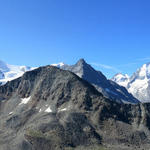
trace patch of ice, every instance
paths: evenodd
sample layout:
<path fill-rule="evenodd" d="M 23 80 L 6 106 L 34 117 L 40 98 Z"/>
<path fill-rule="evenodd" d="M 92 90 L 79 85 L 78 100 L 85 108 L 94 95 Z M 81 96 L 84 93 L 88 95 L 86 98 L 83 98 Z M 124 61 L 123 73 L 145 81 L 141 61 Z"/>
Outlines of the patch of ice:
<path fill-rule="evenodd" d="M 69 105 L 63 108 L 58 108 L 58 112 L 67 111 L 71 108 L 71 105 Z"/>
<path fill-rule="evenodd" d="M 14 112 L 10 112 L 9 115 L 12 115 L 13 113 Z"/>
<path fill-rule="evenodd" d="M 45 112 L 49 112 L 47 113 L 52 112 L 52 108 L 51 110 L 50 105 L 45 111 Z"/>
<path fill-rule="evenodd" d="M 75 74 L 81 78 L 83 74 L 81 73 L 77 73 Z"/>
<path fill-rule="evenodd" d="M 27 104 L 30 100 L 31 96 L 27 98 L 21 98 L 21 103 L 18 105 Z"/>
<path fill-rule="evenodd" d="M 62 108 L 64 109 L 58 109 L 58 112 L 69 110 L 66 108 Z"/>
<path fill-rule="evenodd" d="M 51 66 L 60 67 L 64 66 L 65 64 L 62 62 L 61 62 L 57 64 L 51 64 Z"/>

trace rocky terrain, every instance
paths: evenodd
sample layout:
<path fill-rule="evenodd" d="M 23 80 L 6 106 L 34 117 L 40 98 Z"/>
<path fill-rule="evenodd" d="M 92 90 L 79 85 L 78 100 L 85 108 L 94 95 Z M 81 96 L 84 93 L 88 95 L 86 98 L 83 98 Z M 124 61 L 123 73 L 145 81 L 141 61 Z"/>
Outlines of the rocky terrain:
<path fill-rule="evenodd" d="M 74 150 L 72 149 L 79 150 L 120 150 L 147 150 L 150 145 L 150 104 L 126 104 L 118 103 L 113 100 L 106 98 L 90 84 L 73 73 L 50 66 L 45 66 L 25 73 L 22 77 L 6 83 L 6 84 L 0 87 L 0 150 Z"/>
<path fill-rule="evenodd" d="M 137 103 L 140 101 L 134 97 L 131 93 L 129 93 L 125 87 L 121 86 L 115 82 L 111 80 L 109 80 L 104 76 L 102 72 L 95 70 L 91 65 L 87 64 L 85 60 L 84 59 L 80 59 L 75 65 L 63 65 L 58 64 L 58 67 L 65 70 L 69 70 L 90 83 L 100 92 L 106 97 L 118 102 L 123 103 Z"/>
<path fill-rule="evenodd" d="M 93 67 L 86 63 L 84 59 L 80 59 L 75 65 L 67 65 L 63 63 L 53 64 L 50 65 L 55 66 L 64 70 L 69 70 L 90 83 L 94 86 L 95 86 L 97 90 L 101 92 L 105 97 L 109 98 L 118 102 L 125 103 L 138 103 L 139 101 L 131 94 L 123 87 L 118 84 L 117 84 L 111 80 L 108 80 L 100 71 L 96 71 Z M 10 81 L 22 76 L 26 71 L 30 71 L 36 68 L 32 67 L 11 65 L 10 65 L 2 61 L 0 61 L 0 85 L 2 85 L 6 84 L 7 81 Z"/>

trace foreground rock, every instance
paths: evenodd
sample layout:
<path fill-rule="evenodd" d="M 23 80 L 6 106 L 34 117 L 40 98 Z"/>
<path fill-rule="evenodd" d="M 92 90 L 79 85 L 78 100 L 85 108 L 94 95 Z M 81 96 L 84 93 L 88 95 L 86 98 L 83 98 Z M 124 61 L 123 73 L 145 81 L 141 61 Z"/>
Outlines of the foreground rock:
<path fill-rule="evenodd" d="M 71 72 L 62 70 L 51 66 L 44 67 L 41 67 L 35 70 L 25 73 L 22 77 L 7 83 L 3 86 L 0 87 L 0 150 L 54 150 L 87 149 L 113 149 L 118 150 L 129 149 L 147 149 L 150 145 L 150 104 L 140 104 L 134 105 L 128 104 L 120 104 L 106 98 L 91 85 Z"/>

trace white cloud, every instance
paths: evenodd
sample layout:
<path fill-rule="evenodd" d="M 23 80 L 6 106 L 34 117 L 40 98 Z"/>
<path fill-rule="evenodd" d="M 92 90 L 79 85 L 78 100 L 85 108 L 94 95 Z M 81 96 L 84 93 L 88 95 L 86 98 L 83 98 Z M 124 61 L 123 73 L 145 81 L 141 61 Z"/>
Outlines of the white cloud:
<path fill-rule="evenodd" d="M 146 57 L 144 58 L 140 58 L 136 60 L 138 61 L 150 61 L 150 57 Z"/>
<path fill-rule="evenodd" d="M 120 73 L 123 72 L 119 69 L 117 68 L 121 68 L 134 66 L 138 65 L 142 63 L 142 61 L 150 61 L 150 57 L 144 57 L 146 58 L 141 58 L 134 60 L 132 61 L 134 62 L 128 62 L 130 63 L 116 65 L 115 67 L 110 65 L 103 64 L 99 63 L 95 63 L 94 61 L 94 63 L 90 63 L 91 65 L 101 68 L 110 70 L 116 73 Z"/>
<path fill-rule="evenodd" d="M 141 58 L 134 60 L 134 62 L 129 63 L 125 64 L 117 65 L 117 67 L 128 67 L 141 64 L 143 60 L 144 61 L 150 61 L 150 57 L 144 57 L 146 58 Z"/>
<path fill-rule="evenodd" d="M 117 68 L 109 65 L 97 63 L 90 63 L 91 65 L 99 67 L 106 69 L 108 69 L 118 73 L 119 72 L 120 72 L 122 71 Z"/>
<path fill-rule="evenodd" d="M 139 63 L 136 62 L 132 62 L 130 63 L 118 65 L 116 66 L 119 67 L 128 67 L 139 64 Z"/>

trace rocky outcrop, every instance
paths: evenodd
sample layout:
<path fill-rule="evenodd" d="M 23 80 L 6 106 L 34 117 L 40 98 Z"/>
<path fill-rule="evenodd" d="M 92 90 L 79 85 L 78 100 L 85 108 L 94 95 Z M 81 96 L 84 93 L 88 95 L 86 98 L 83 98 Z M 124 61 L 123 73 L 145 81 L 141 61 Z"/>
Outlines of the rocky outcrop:
<path fill-rule="evenodd" d="M 127 91 L 125 87 L 121 86 L 115 82 L 111 81 L 113 80 L 108 80 L 103 74 L 102 72 L 96 70 L 90 65 L 86 63 L 84 59 L 80 59 L 75 65 L 70 65 L 72 66 L 67 65 L 63 65 L 59 68 L 66 70 L 68 70 L 74 73 L 83 79 L 87 81 L 94 86 L 100 92 L 106 97 L 112 100 L 122 103 L 139 103 L 138 99 L 137 99 L 131 94 Z"/>
<path fill-rule="evenodd" d="M 52 150 L 85 149 L 89 150 L 93 148 L 97 150 L 101 148 L 116 150 L 131 149 L 147 149 L 150 145 L 150 104 L 138 104 L 134 105 L 128 104 L 121 104 L 106 98 L 100 93 L 90 84 L 73 73 L 50 66 L 45 66 L 26 73 L 21 77 L 5 84 L 4 86 L 0 86 L 0 150 Z"/>

